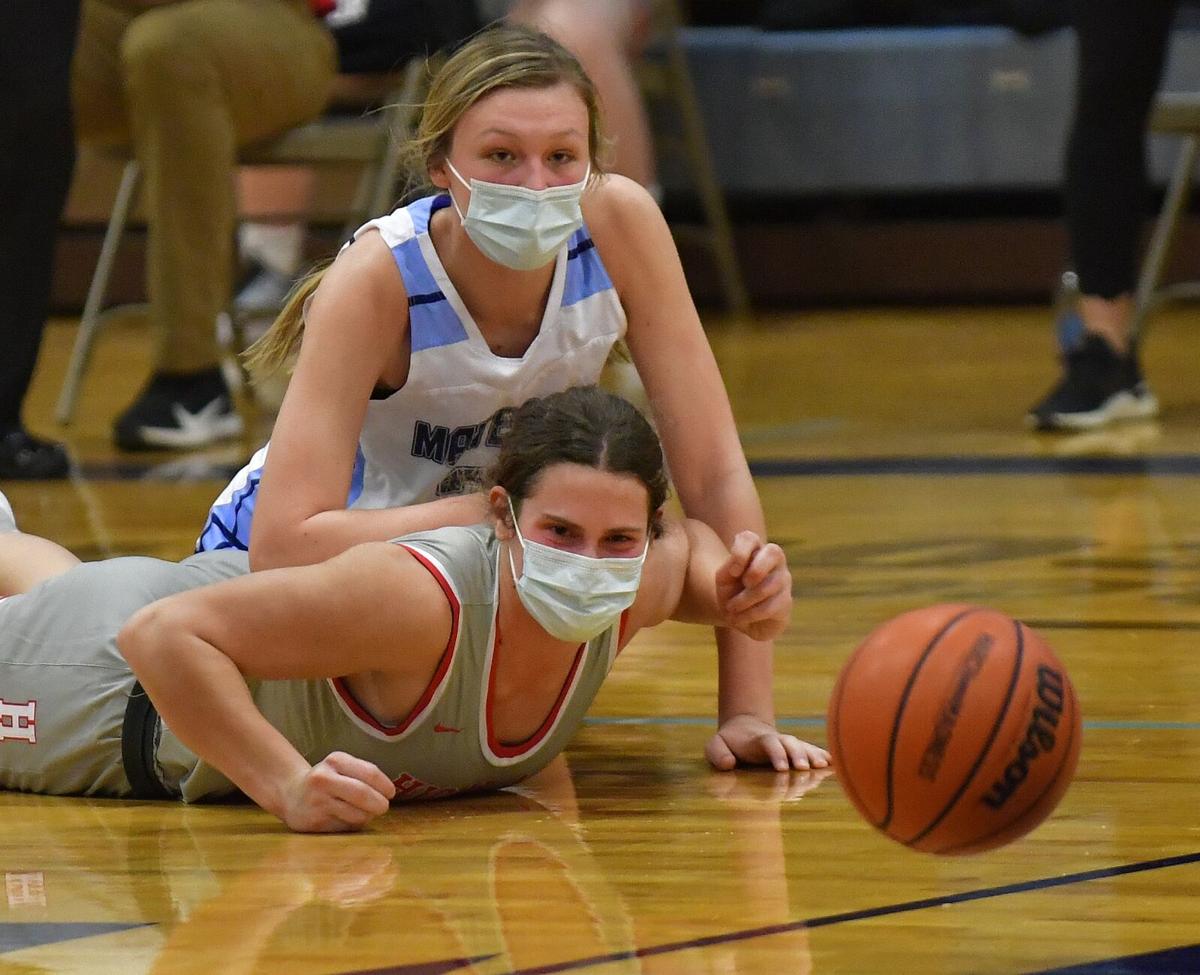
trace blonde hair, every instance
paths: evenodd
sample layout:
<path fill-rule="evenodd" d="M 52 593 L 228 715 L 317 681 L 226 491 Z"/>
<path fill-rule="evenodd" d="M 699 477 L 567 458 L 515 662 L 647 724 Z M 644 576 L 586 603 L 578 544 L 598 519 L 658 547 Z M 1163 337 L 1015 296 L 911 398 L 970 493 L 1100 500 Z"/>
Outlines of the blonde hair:
<path fill-rule="evenodd" d="M 588 116 L 588 142 L 592 175 L 605 172 L 601 158 L 605 145 L 598 99 L 593 83 L 573 54 L 551 37 L 529 27 L 497 24 L 475 34 L 445 60 L 432 79 L 422 108 L 416 134 L 402 149 L 402 160 L 410 173 L 410 192 L 419 182 L 428 185 L 430 172 L 447 158 L 458 121 L 471 106 L 493 91 L 506 88 L 548 88 L 565 83 L 574 88 L 584 102 Z M 330 262 L 323 263 L 296 284 L 271 328 L 243 354 L 248 369 L 257 380 L 292 365 L 302 336 L 304 306 L 317 289 Z"/>

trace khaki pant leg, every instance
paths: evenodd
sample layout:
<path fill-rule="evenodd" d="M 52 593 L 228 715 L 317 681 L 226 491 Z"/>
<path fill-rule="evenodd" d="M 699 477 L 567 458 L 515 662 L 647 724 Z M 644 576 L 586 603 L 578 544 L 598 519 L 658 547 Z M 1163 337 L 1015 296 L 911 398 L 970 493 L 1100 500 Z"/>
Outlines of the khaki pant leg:
<path fill-rule="evenodd" d="M 284 0 L 184 0 L 146 10 L 129 20 L 119 40 L 118 54 L 124 99 L 134 151 L 144 170 L 144 197 L 149 223 L 147 286 L 151 317 L 161 337 L 156 369 L 181 373 L 215 366 L 219 358 L 214 331 L 215 319 L 228 303 L 231 286 L 236 205 L 234 182 L 237 147 L 274 136 L 316 116 L 324 107 L 336 63 L 332 39 L 301 3 Z"/>

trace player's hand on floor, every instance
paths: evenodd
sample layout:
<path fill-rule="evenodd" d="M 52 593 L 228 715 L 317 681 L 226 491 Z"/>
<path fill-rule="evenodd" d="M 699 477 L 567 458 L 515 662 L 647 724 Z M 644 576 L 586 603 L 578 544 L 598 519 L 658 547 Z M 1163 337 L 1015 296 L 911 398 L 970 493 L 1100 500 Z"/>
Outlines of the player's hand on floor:
<path fill-rule="evenodd" d="M 730 556 L 716 574 L 717 597 L 727 626 L 734 628 L 757 640 L 770 640 L 782 633 L 789 623 L 792 604 L 792 581 L 783 550 L 776 544 L 766 542 L 752 531 L 741 531 L 735 538 L 730 548 Z"/>
<path fill-rule="evenodd" d="M 342 752 L 334 752 L 314 766 L 292 786 L 282 818 L 288 827 L 298 832 L 343 832 L 361 829 L 373 819 L 387 812 L 395 792 L 395 785 L 376 765 Z"/>
<path fill-rule="evenodd" d="M 719 770 L 731 770 L 738 764 L 772 766 L 775 770 L 825 768 L 831 764 L 830 755 L 826 750 L 788 734 L 781 733 L 772 725 L 750 715 L 737 715 L 725 721 L 706 745 L 705 753 L 710 765 Z"/>

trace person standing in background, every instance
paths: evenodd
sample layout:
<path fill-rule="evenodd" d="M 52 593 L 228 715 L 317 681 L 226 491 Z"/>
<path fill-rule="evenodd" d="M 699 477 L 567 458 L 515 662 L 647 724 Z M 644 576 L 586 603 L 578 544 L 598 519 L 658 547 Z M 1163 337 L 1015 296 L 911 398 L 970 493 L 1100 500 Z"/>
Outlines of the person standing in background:
<path fill-rule="evenodd" d="M 75 159 L 69 77 L 79 15 L 79 0 L 21 0 L 6 7 L 4 31 L 0 31 L 0 77 L 5 98 L 0 99 L 0 306 L 0 340 L 5 344 L 0 360 L 0 479 L 52 479 L 67 476 L 69 465 L 64 447 L 29 434 L 20 416 L 38 354 L 48 310 L 58 224 L 69 187 Z"/>
<path fill-rule="evenodd" d="M 1073 18 L 1078 40 L 1077 80 L 1074 114 L 1066 158 L 1064 192 L 1070 252 L 1081 296 L 1066 309 L 1058 324 L 1064 374 L 1051 392 L 1027 413 L 1027 424 L 1039 430 L 1087 430 L 1120 420 L 1151 418 L 1158 414 L 1158 402 L 1141 375 L 1136 336 L 1132 334 L 1137 258 L 1148 193 L 1146 166 L 1147 122 L 1152 100 L 1161 79 L 1177 0 L 1074 0 Z"/>

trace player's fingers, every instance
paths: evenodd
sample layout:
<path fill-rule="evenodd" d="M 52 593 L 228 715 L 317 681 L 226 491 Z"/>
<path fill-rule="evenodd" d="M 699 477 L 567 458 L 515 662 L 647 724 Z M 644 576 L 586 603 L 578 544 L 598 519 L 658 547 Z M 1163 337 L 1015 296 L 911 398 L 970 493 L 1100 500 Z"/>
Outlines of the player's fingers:
<path fill-rule="evenodd" d="M 362 781 L 390 801 L 395 795 L 395 785 L 383 771 L 375 764 L 344 752 L 333 752 L 325 760 L 341 774 Z"/>
<path fill-rule="evenodd" d="M 790 621 L 792 601 L 789 593 L 780 593 L 765 602 L 757 604 L 746 611 L 729 618 L 728 624 L 746 632 L 767 632 L 776 634 L 784 629 Z"/>
<path fill-rule="evenodd" d="M 721 735 L 717 734 L 711 737 L 706 745 L 705 750 L 706 757 L 709 763 L 713 768 L 723 771 L 732 770 L 736 765 L 736 757 Z"/>
<path fill-rule="evenodd" d="M 346 808 L 355 810 L 346 820 L 352 824 L 359 825 L 388 811 L 390 804 L 388 797 L 367 782 L 339 770 L 334 763 L 327 759 L 314 768 L 310 778 L 312 789 L 318 795 L 317 802 L 323 797 L 336 811 L 336 815 L 343 818 Z"/>
<path fill-rule="evenodd" d="M 726 615 L 735 618 L 756 610 L 763 603 L 781 596 L 790 597 L 791 581 L 790 575 L 782 571 L 776 571 L 754 586 L 745 588 L 729 599 L 725 607 Z"/>
<path fill-rule="evenodd" d="M 763 543 L 756 536 L 752 536 L 754 540 L 754 546 L 747 561 L 742 576 L 743 585 L 747 588 L 751 588 L 760 584 L 773 573 L 786 566 L 786 557 L 779 545 L 772 543 Z"/>
<path fill-rule="evenodd" d="M 822 769 L 830 766 L 830 756 L 826 750 L 820 747 L 792 736 L 784 736 L 785 745 L 792 759 L 793 767 L 801 769 Z"/>
<path fill-rule="evenodd" d="M 808 754 L 800 740 L 790 735 L 778 735 L 775 740 L 785 754 L 788 768 L 805 771 L 811 768 Z"/>
<path fill-rule="evenodd" d="M 760 736 L 760 745 L 769 764 L 777 771 L 787 771 L 791 764 L 791 757 L 782 740 L 785 736 L 774 734 Z"/>
<path fill-rule="evenodd" d="M 757 535 L 748 531 L 742 531 L 735 536 L 730 547 L 730 554 L 723 569 L 734 579 L 740 579 L 745 571 L 760 543 Z"/>

